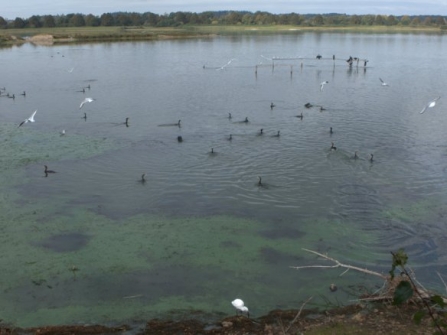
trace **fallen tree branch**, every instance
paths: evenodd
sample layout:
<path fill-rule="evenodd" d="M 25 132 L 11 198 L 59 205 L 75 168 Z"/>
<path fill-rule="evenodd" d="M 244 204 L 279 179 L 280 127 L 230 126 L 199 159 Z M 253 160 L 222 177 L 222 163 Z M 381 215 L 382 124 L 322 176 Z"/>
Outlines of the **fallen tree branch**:
<path fill-rule="evenodd" d="M 297 266 L 292 266 L 290 267 L 296 269 L 319 268 L 343 268 L 348 269 L 341 274 L 343 275 L 347 271 L 351 269 L 354 270 L 364 273 L 372 275 L 377 276 L 385 280 L 388 280 L 388 277 L 378 272 L 373 271 L 366 269 L 342 263 L 335 259 L 328 256 L 315 251 L 303 248 L 304 251 L 315 254 L 327 260 L 334 262 L 335 264 L 331 266 L 319 265 L 302 266 L 296 267 Z"/>

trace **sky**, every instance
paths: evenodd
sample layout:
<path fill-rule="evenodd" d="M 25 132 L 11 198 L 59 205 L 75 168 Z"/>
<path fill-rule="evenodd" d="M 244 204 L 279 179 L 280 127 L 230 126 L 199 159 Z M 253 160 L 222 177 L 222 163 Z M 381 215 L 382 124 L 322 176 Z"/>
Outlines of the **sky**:
<path fill-rule="evenodd" d="M 57 15 L 75 13 L 99 15 L 104 13 L 121 11 L 126 12 L 150 12 L 158 14 L 162 14 L 180 11 L 200 13 L 206 11 L 229 10 L 243 10 L 252 12 L 265 11 L 274 14 L 288 13 L 311 14 L 341 13 L 351 15 L 355 14 L 362 15 L 366 14 L 395 15 L 438 15 L 447 16 L 447 0 L 247 0 L 243 1 L 239 0 L 55 0 L 3 0 L 0 9 L 0 16 L 6 19 L 27 18 L 33 15 Z"/>

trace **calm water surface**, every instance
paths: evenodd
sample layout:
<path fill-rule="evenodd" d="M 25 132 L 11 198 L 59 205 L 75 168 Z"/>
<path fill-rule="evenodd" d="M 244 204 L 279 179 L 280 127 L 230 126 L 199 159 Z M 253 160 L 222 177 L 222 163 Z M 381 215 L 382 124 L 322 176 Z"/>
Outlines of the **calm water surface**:
<path fill-rule="evenodd" d="M 436 270 L 446 276 L 447 157 L 445 92 L 447 85 L 447 69 L 443 64 L 447 50 L 447 36 L 440 35 L 333 34 L 296 33 L 271 36 L 243 36 L 193 40 L 56 46 L 50 47 L 27 45 L 0 50 L 2 66 L 0 85 L 16 98 L 0 97 L 1 182 L 0 307 L 3 320 L 23 326 L 57 323 L 142 321 L 157 316 L 172 316 L 199 309 L 211 316 L 232 314 L 231 299 L 243 298 L 255 317 L 276 308 L 297 308 L 312 294 L 318 306 L 348 302 L 358 284 L 373 290 L 380 281 L 351 272 L 339 278 L 340 270 L 294 270 L 289 267 L 321 263 L 301 248 L 321 251 L 348 263 L 384 272 L 389 270 L 390 252 L 404 247 L 420 280 L 429 287 L 441 287 L 433 275 Z M 370 60 L 365 68 L 363 61 L 349 68 L 345 60 L 350 56 Z M 36 122 L 16 127 L 37 108 Z M 440 97 L 436 107 L 420 114 L 427 101 Z M 325 110 L 303 107 L 307 102 L 324 106 Z M 43 164 L 58 172 L 45 177 Z M 96 100 L 79 108 L 81 101 L 88 96 Z M 330 294 L 329 283 L 336 283 L 341 289 Z M 330 81 L 321 91 L 321 81 Z M 379 77 L 390 84 L 382 87 Z M 145 172 L 146 183 L 138 181 Z M 331 141 L 338 149 L 331 152 Z M 290 59 L 271 61 L 273 57 Z"/>

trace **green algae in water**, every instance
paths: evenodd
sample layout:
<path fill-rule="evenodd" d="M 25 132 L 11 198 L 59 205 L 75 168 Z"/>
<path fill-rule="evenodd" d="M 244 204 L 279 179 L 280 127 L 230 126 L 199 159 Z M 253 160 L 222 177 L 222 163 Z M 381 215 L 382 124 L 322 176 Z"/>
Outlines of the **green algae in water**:
<path fill-rule="evenodd" d="M 66 206 L 72 196 L 53 197 L 51 202 L 36 197 L 32 202 L 23 199 L 9 187 L 25 182 L 23 168 L 39 162 L 82 159 L 94 156 L 117 147 L 112 141 L 75 136 L 65 136 L 59 139 L 59 134 L 42 134 L 27 128 L 15 134 L 16 128 L 6 127 L 3 132 L 8 138 L 2 146 L 7 168 L 2 180 L 1 227 L 0 265 L 3 270 L 0 282 L 3 292 L 0 302 L 2 318 L 19 326 L 30 326 L 84 322 L 102 323 L 117 320 L 140 318 L 144 319 L 177 311 L 203 310 L 217 313 L 234 312 L 229 302 L 236 297 L 243 297 L 257 306 L 251 312 L 260 314 L 277 307 L 297 307 L 297 300 L 310 292 L 307 286 L 316 282 L 311 276 L 288 269 L 308 257 L 300 248 L 335 249 L 344 245 L 341 238 L 353 232 L 347 226 L 325 220 L 308 220 L 289 227 L 276 227 L 268 222 L 224 216 L 180 218 L 170 218 L 145 214 L 134 215 L 120 220 L 113 220 L 82 206 Z M 328 275 L 319 275 L 322 284 L 315 286 L 312 292 L 327 289 Z M 368 239 L 359 228 L 355 233 L 361 241 Z M 291 298 L 290 290 L 297 294 Z"/>
<path fill-rule="evenodd" d="M 101 154 L 109 150 L 116 149 L 122 145 L 117 141 L 104 138 L 101 139 L 78 135 L 68 135 L 62 136 L 57 132 L 40 132 L 35 130 L 30 127 L 24 128 L 17 128 L 17 126 L 12 124 L 2 124 L 0 127 L 0 158 L 2 162 L 2 174 L 0 187 L 18 185 L 26 182 L 21 168 L 40 162 L 67 160 L 83 159 Z"/>
<path fill-rule="evenodd" d="M 389 219 L 407 223 L 411 225 L 415 225 L 421 222 L 430 222 L 439 221 L 439 219 L 444 217 L 447 213 L 447 206 L 438 197 L 434 199 L 424 199 L 417 202 L 408 203 L 402 204 L 396 204 L 395 206 L 388 209 L 383 212 L 383 217 Z"/>
<path fill-rule="evenodd" d="M 235 297 L 244 297 L 259 307 L 253 309 L 253 313 L 262 313 L 279 306 L 295 308 L 297 299 L 308 293 L 303 283 L 309 282 L 309 275 L 290 270 L 289 265 L 296 265 L 304 256 L 301 247 L 312 248 L 322 236 L 326 236 L 327 244 L 337 245 L 336 241 L 328 239 L 341 229 L 335 225 L 327 227 L 327 222 L 322 223 L 308 222 L 303 224 L 302 236 L 267 239 L 261 232 L 271 228 L 256 221 L 222 216 L 202 218 L 169 218 L 146 215 L 137 215 L 121 221 L 112 220 L 82 208 L 74 208 L 64 215 L 53 215 L 58 204 L 46 204 L 42 201 L 39 213 L 29 212 L 19 225 L 3 226 L 4 235 L 1 251 L 0 264 L 6 271 L 0 280 L 4 289 L 0 304 L 4 319 L 22 326 L 84 322 L 104 322 L 138 317 L 147 318 L 174 310 L 201 309 L 218 313 L 233 311 L 228 302 Z M 47 240 L 71 234 L 81 234 L 88 237 L 80 247 L 72 250 L 59 250 L 46 247 Z M 328 285 L 321 283 L 320 289 L 326 291 Z M 297 294 L 291 299 L 289 290 L 294 290 Z M 320 280 L 328 281 L 327 276 L 323 275 Z"/>

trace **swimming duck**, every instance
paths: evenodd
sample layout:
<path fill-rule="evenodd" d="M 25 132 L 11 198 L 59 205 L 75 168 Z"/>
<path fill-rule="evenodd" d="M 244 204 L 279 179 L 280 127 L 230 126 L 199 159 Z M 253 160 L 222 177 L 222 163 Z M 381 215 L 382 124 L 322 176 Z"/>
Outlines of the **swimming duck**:
<path fill-rule="evenodd" d="M 52 170 L 48 170 L 48 169 L 47 165 L 44 165 L 45 169 L 44 172 L 47 176 L 48 173 L 56 173 L 56 171 Z"/>
<path fill-rule="evenodd" d="M 338 149 L 334 146 L 334 142 L 332 142 L 330 150 L 331 148 L 331 150 L 335 150 Z"/>

